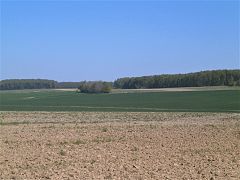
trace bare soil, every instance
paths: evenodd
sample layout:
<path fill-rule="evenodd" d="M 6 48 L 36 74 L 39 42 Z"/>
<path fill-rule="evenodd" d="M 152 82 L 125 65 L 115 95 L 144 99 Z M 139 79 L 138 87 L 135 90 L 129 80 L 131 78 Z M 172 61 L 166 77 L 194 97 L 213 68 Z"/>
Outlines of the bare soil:
<path fill-rule="evenodd" d="M 35 112 L 0 112 L 0 179 L 225 179 L 240 179 L 240 114 L 234 113 L 133 113 L 75 112 L 63 113 Z"/>

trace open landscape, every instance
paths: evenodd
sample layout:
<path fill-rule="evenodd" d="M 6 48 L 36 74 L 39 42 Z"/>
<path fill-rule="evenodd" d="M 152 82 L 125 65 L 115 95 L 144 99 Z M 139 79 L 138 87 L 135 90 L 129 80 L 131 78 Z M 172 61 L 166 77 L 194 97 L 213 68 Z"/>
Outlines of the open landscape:
<path fill-rule="evenodd" d="M 240 180 L 240 81 L 239 46 L 239 2 L 235 0 L 200 0 L 196 1 L 132 0 L 109 1 L 99 0 L 72 0 L 68 1 L 56 0 L 39 0 L 35 1 L 17 0 L 0 0 L 1 15 L 0 52 L 0 180 L 73 179 L 80 180 L 201 180 Z"/>

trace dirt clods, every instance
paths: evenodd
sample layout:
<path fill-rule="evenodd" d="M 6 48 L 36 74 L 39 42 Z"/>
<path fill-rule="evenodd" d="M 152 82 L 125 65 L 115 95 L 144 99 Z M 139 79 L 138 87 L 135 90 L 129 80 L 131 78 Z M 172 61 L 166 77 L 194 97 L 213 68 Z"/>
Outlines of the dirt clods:
<path fill-rule="evenodd" d="M 59 113 L 37 112 L 0 112 L 0 179 L 113 179 L 240 179 L 240 114 L 234 113 L 120 113 L 96 112 L 77 112 Z"/>

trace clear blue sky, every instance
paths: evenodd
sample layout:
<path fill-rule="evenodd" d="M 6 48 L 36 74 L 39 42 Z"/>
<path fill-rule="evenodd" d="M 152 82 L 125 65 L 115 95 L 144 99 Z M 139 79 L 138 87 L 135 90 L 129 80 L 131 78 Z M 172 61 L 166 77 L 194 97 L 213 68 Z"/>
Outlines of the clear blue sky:
<path fill-rule="evenodd" d="M 145 1 L 107 1 L 103 2 L 99 1 L 92 2 L 82 1 L 40 1 L 36 2 L 30 1 L 1 1 L 1 79 L 20 78 L 45 78 L 63 81 L 98 80 L 113 80 L 120 77 L 149 75 L 167 73 L 179 73 L 218 69 L 234 69 L 239 68 L 239 1 L 232 1 L 155 1 L 149 2 Z"/>

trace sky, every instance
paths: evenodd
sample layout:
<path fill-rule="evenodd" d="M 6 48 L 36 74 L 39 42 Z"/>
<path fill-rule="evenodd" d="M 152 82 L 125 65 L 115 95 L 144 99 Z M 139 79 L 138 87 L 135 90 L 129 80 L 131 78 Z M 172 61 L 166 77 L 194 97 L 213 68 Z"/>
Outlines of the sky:
<path fill-rule="evenodd" d="M 182 73 L 218 69 L 239 69 L 239 1 L 136 1 L 28 1 L 2 1 L 0 2 L 1 10 L 1 40 L 0 79 L 9 79 L 40 78 L 61 81 L 100 80 L 111 81 L 122 77 Z"/>

